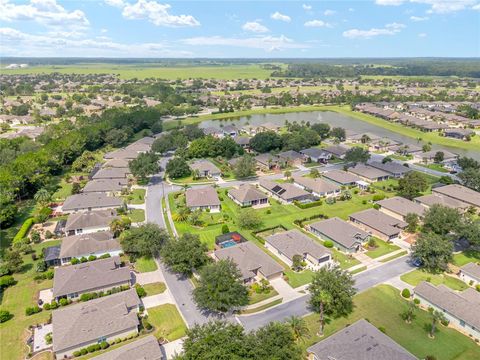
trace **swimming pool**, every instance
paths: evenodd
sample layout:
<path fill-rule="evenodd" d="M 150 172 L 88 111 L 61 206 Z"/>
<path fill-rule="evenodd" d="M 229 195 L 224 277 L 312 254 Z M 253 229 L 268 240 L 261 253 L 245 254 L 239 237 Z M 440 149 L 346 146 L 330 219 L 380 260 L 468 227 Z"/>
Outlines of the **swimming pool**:
<path fill-rule="evenodd" d="M 222 248 L 226 248 L 234 246 L 237 244 L 234 240 L 228 240 L 226 241 L 225 241 L 219 244 L 220 247 Z"/>

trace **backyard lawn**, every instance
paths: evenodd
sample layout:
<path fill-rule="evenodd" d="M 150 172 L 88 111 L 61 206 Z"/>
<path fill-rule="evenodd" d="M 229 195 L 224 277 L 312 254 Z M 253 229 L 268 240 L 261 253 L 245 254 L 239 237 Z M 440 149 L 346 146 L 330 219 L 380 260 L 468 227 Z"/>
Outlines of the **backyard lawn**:
<path fill-rule="evenodd" d="M 33 261 L 30 254 L 22 257 L 24 262 L 22 272 L 12 275 L 17 282 L 16 285 L 9 287 L 2 292 L 0 298 L 0 309 L 8 311 L 14 315 L 12 319 L 4 323 L 0 323 L 0 337 L 1 341 L 0 352 L 0 358 L 10 360 L 23 359 L 28 352 L 27 348 L 24 341 L 28 336 L 27 331 L 28 326 L 37 324 L 46 323 L 52 311 L 45 311 L 29 316 L 25 316 L 25 309 L 36 304 L 39 291 L 45 289 L 51 288 L 53 284 L 53 280 L 34 281 L 33 277 L 38 274 L 35 270 L 38 261 Z M 58 245 L 61 241 L 50 241 L 39 244 L 31 245 L 38 257 L 44 247 Z"/>
<path fill-rule="evenodd" d="M 147 294 L 147 296 L 150 296 L 162 293 L 166 290 L 166 285 L 162 282 L 157 282 L 153 283 L 147 284 L 142 285 Z"/>
<path fill-rule="evenodd" d="M 140 257 L 142 258 L 138 258 L 134 264 L 134 268 L 140 273 L 149 272 L 157 270 L 157 265 L 154 259 L 152 258 Z"/>
<path fill-rule="evenodd" d="M 434 339 L 429 339 L 425 326 L 431 322 L 431 316 L 428 312 L 420 310 L 416 311 L 417 318 L 410 324 L 405 323 L 398 315 L 407 308 L 407 301 L 401 298 L 397 289 L 386 285 L 381 285 L 354 296 L 355 310 L 350 316 L 329 321 L 325 328 L 325 338 L 362 318 L 367 319 L 375 326 L 384 328 L 386 334 L 417 357 L 423 359 L 428 355 L 432 355 L 438 360 L 467 360 L 480 358 L 480 347 L 469 338 L 453 329 L 447 328 L 440 325 Z M 316 313 L 305 317 L 309 330 L 309 337 L 300 345 L 305 349 L 320 340 L 316 335 L 319 325 L 319 317 Z"/>
<path fill-rule="evenodd" d="M 186 335 L 186 326 L 175 305 L 171 304 L 166 304 L 148 309 L 148 320 L 154 327 L 154 334 L 158 339 L 163 338 L 172 341 L 180 338 Z"/>
<path fill-rule="evenodd" d="M 376 247 L 376 248 L 366 251 L 366 255 L 373 259 L 374 259 L 400 249 L 401 248 L 396 245 L 391 243 L 388 243 L 380 239 L 376 238 L 375 237 Z"/>
<path fill-rule="evenodd" d="M 453 263 L 458 266 L 462 266 L 468 263 L 475 262 L 480 262 L 480 251 L 468 250 L 461 253 L 455 254 L 453 256 Z"/>
<path fill-rule="evenodd" d="M 469 286 L 462 281 L 454 277 L 443 274 L 431 274 L 421 270 L 414 270 L 410 272 L 401 276 L 401 280 L 413 286 L 417 285 L 423 281 L 427 281 L 436 286 L 443 284 L 454 290 L 465 290 Z"/>
<path fill-rule="evenodd" d="M 63 177 L 59 185 L 60 186 L 56 192 L 52 195 L 52 200 L 55 201 L 63 201 L 69 196 L 72 194 L 72 188 L 73 186 L 71 182 L 67 182 Z"/>

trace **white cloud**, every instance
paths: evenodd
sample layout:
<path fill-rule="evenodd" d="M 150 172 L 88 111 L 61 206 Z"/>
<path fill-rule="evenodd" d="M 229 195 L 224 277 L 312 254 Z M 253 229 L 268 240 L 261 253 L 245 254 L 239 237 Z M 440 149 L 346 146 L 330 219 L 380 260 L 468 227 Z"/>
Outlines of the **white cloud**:
<path fill-rule="evenodd" d="M 102 28 L 101 31 L 101 33 L 107 33 L 108 31 L 108 29 L 104 28 Z"/>
<path fill-rule="evenodd" d="M 425 33 L 420 33 L 419 32 L 418 37 L 422 38 L 427 37 L 427 34 Z"/>
<path fill-rule="evenodd" d="M 476 0 L 377 0 L 374 2 L 378 5 L 391 6 L 398 6 L 403 4 L 407 2 L 423 4 L 431 6 L 427 13 L 434 13 L 445 14 L 459 11 L 467 9 L 472 6 L 473 9 L 478 5 Z"/>
<path fill-rule="evenodd" d="M 256 21 L 252 22 L 249 22 L 245 23 L 242 27 L 243 30 L 258 33 L 264 33 L 269 31 L 269 29 L 265 26 Z"/>
<path fill-rule="evenodd" d="M 355 11 L 354 8 L 349 8 L 348 11 L 350 12 L 354 12 Z"/>
<path fill-rule="evenodd" d="M 196 18 L 191 15 L 173 15 L 169 12 L 172 7 L 168 4 L 162 4 L 154 0 L 139 0 L 135 3 L 131 4 L 122 0 L 104 0 L 109 5 L 123 9 L 122 14 L 124 18 L 132 20 L 133 19 L 137 20 L 146 19 L 157 26 L 174 27 L 190 27 L 199 26 L 200 22 Z"/>
<path fill-rule="evenodd" d="M 429 17 L 424 16 L 426 17 L 411 16 L 410 19 L 411 20 L 415 22 L 420 22 L 429 20 Z"/>
<path fill-rule="evenodd" d="M 327 16 L 331 16 L 337 13 L 336 12 L 336 11 L 328 9 L 324 11 L 324 15 Z"/>
<path fill-rule="evenodd" d="M 81 57 L 93 53 L 97 56 L 102 57 L 130 57 L 134 54 L 140 57 L 190 57 L 194 55 L 191 51 L 178 50 L 174 49 L 167 43 L 134 43 L 128 44 L 115 42 L 105 37 L 98 37 L 97 39 L 81 38 L 82 39 L 64 37 L 60 32 L 55 36 L 47 35 L 37 35 L 25 33 L 12 28 L 0 28 L 0 36 L 2 39 L 2 55 L 7 56 L 58 56 Z"/>
<path fill-rule="evenodd" d="M 304 4 L 303 3 L 302 8 L 307 11 L 312 10 L 312 6 L 310 5 Z"/>
<path fill-rule="evenodd" d="M 472 9 L 475 10 L 480 10 L 480 3 L 478 4 L 473 6 Z"/>
<path fill-rule="evenodd" d="M 291 20 L 290 16 L 282 14 L 278 11 L 270 15 L 271 19 L 277 20 L 279 21 L 290 22 Z"/>
<path fill-rule="evenodd" d="M 400 32 L 406 26 L 403 24 L 396 23 L 387 24 L 384 28 L 373 28 L 368 30 L 352 29 L 343 32 L 343 36 L 352 39 L 358 39 L 356 38 L 365 39 L 370 39 L 370 38 L 382 35 L 394 35 Z"/>
<path fill-rule="evenodd" d="M 377 5 L 388 6 L 397 6 L 401 5 L 406 1 L 404 0 L 375 0 L 375 2 Z"/>
<path fill-rule="evenodd" d="M 193 46 L 227 46 L 260 49 L 268 52 L 289 49 L 298 49 L 311 47 L 308 45 L 297 43 L 283 35 L 277 37 L 273 36 L 261 36 L 246 38 L 231 38 L 219 36 L 189 38 L 181 40 L 182 43 Z"/>
<path fill-rule="evenodd" d="M 85 28 L 90 24 L 83 11 L 79 10 L 68 11 L 61 5 L 57 4 L 56 0 L 30 0 L 30 3 L 18 5 L 10 2 L 9 0 L 0 0 L 0 20 L 8 22 L 17 21 L 34 21 L 45 26 L 53 28 L 63 28 L 76 29 Z"/>
<path fill-rule="evenodd" d="M 328 23 L 321 20 L 311 20 L 304 23 L 304 26 L 309 27 L 332 27 L 331 24 Z"/>

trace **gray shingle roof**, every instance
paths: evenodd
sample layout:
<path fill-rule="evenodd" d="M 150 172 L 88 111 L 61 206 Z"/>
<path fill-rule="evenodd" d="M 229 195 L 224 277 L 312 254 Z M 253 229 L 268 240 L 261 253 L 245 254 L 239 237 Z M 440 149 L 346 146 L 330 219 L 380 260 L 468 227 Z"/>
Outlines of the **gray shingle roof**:
<path fill-rule="evenodd" d="M 383 213 L 377 210 L 373 209 L 369 209 L 349 215 L 351 219 L 357 221 L 370 227 L 388 236 L 396 235 L 402 231 L 407 225 L 406 223 Z"/>
<path fill-rule="evenodd" d="M 308 348 L 307 351 L 314 354 L 318 360 L 401 360 L 413 360 L 418 359 L 405 349 L 365 320 L 361 319 L 355 323 L 339 331 L 326 339 L 319 342 Z"/>
<path fill-rule="evenodd" d="M 254 277 L 257 270 L 263 274 L 265 278 L 283 271 L 283 267 L 260 249 L 254 244 L 250 242 L 244 242 L 233 246 L 225 248 L 215 251 L 215 256 L 219 259 L 225 259 L 229 258 L 236 263 L 242 275 L 244 280 Z"/>
<path fill-rule="evenodd" d="M 96 341 L 100 338 L 126 331 L 139 325 L 137 314 L 133 309 L 141 304 L 135 289 L 125 291 L 86 302 L 73 305 L 60 309 L 54 310 L 52 314 L 53 338 L 53 351 L 58 352 L 83 344 Z"/>
<path fill-rule="evenodd" d="M 101 232 L 91 233 L 68 236 L 62 239 L 60 255 L 61 258 L 72 257 L 87 256 L 91 254 L 116 251 L 120 251 L 121 247 L 119 243 L 116 239 L 113 239 L 113 234 L 108 231 L 103 231 Z"/>
<path fill-rule="evenodd" d="M 414 292 L 417 295 L 425 299 L 432 304 L 446 311 L 455 317 L 463 321 L 476 328 L 480 328 L 480 293 L 472 288 L 470 288 L 458 293 L 443 285 L 437 287 L 427 282 L 423 281 L 415 287 Z"/>
<path fill-rule="evenodd" d="M 340 244 L 346 248 L 350 248 L 354 246 L 357 242 L 364 242 L 369 236 L 369 234 L 353 225 L 347 222 L 336 217 L 324 220 L 310 224 L 310 228 L 311 228 L 336 242 Z"/>
<path fill-rule="evenodd" d="M 261 179 L 259 182 L 260 186 L 261 186 L 279 197 L 284 200 L 289 201 L 299 199 L 306 197 L 311 196 L 311 194 L 304 190 L 292 184 L 288 183 L 279 183 L 265 179 Z"/>
<path fill-rule="evenodd" d="M 327 152 L 337 157 L 345 155 L 346 153 L 350 148 L 341 144 L 337 144 L 339 145 L 331 145 L 323 149 Z"/>
<path fill-rule="evenodd" d="M 354 183 L 358 181 L 361 181 L 361 178 L 353 174 L 340 170 L 334 170 L 323 173 L 322 175 L 328 179 L 343 185 Z"/>
<path fill-rule="evenodd" d="M 359 176 L 369 179 L 373 180 L 382 177 L 386 177 L 391 176 L 391 174 L 387 172 L 367 165 L 361 164 L 357 164 L 357 165 L 348 169 L 348 171 Z"/>
<path fill-rule="evenodd" d="M 109 179 L 93 180 L 89 181 L 86 185 L 81 191 L 85 193 L 94 192 L 116 192 L 120 191 L 125 188 L 126 188 L 127 184 L 127 180 L 123 178 L 124 179 Z"/>
<path fill-rule="evenodd" d="M 309 149 L 304 149 L 300 151 L 300 153 L 306 156 L 316 158 L 320 158 L 325 157 L 325 158 L 329 157 L 330 154 L 318 148 L 307 148 Z"/>
<path fill-rule="evenodd" d="M 237 189 L 233 189 L 229 190 L 229 194 L 241 203 L 255 201 L 253 200 L 267 199 L 268 197 L 267 195 L 260 191 L 255 187 L 249 184 L 241 184 Z"/>
<path fill-rule="evenodd" d="M 391 198 L 382 200 L 377 202 L 377 204 L 384 208 L 405 217 L 409 213 L 413 213 L 418 215 L 419 217 L 423 217 L 424 212 L 426 211 L 425 207 L 419 204 L 399 196 L 396 196 Z"/>
<path fill-rule="evenodd" d="M 197 160 L 190 164 L 190 168 L 193 170 L 197 170 L 203 173 L 204 172 L 208 172 L 211 174 L 220 174 L 221 172 L 219 168 L 214 164 L 211 162 L 207 160 Z"/>
<path fill-rule="evenodd" d="M 130 172 L 129 168 L 124 168 L 109 167 L 105 168 L 102 168 L 97 171 L 91 178 L 95 180 L 100 179 L 126 179 L 128 174 L 130 174 Z"/>
<path fill-rule="evenodd" d="M 268 236 L 265 241 L 279 251 L 289 259 L 292 260 L 294 255 L 301 255 L 308 254 L 314 258 L 319 259 L 331 253 L 332 252 L 322 245 L 316 242 L 309 237 L 298 230 L 296 229 Z"/>
<path fill-rule="evenodd" d="M 403 165 L 393 161 L 384 163 L 377 161 L 369 161 L 368 165 L 386 172 L 397 175 L 402 175 L 410 171 L 411 171 L 408 167 L 404 166 Z"/>
<path fill-rule="evenodd" d="M 289 161 L 293 161 L 304 158 L 303 157 L 302 154 L 296 151 L 292 150 L 287 150 L 289 151 L 282 152 L 278 154 L 279 157 Z"/>
<path fill-rule="evenodd" d="M 113 220 L 117 218 L 115 210 L 97 210 L 95 211 L 91 211 L 74 213 L 69 215 L 67 221 L 65 225 L 65 231 L 88 228 L 93 227 L 108 227 Z"/>
<path fill-rule="evenodd" d="M 431 190 L 435 193 L 438 193 L 464 202 L 470 205 L 473 205 L 480 208 L 480 193 L 470 189 L 464 186 L 456 184 L 449 185 L 438 187 Z"/>
<path fill-rule="evenodd" d="M 112 151 L 104 155 L 104 159 L 130 159 L 128 160 L 134 159 L 138 156 L 138 152 L 134 150 L 120 149 L 118 150 Z"/>
<path fill-rule="evenodd" d="M 313 178 L 305 177 L 297 175 L 293 175 L 294 182 L 302 186 L 307 190 L 312 191 L 318 194 L 330 193 L 340 191 L 340 187 L 334 183 L 326 181 L 320 178 Z"/>
<path fill-rule="evenodd" d="M 112 257 L 73 265 L 59 267 L 55 269 L 53 290 L 53 295 L 55 298 L 67 295 L 73 293 L 78 293 L 92 291 L 96 288 L 113 286 L 130 281 L 131 277 L 130 271 L 128 267 L 120 267 L 120 257 Z"/>
<path fill-rule="evenodd" d="M 109 168 L 107 167 L 118 168 L 125 168 L 129 167 L 129 159 L 115 158 L 116 159 L 111 159 L 107 161 L 103 164 L 103 168 Z"/>
<path fill-rule="evenodd" d="M 462 210 L 466 209 L 470 206 L 464 202 L 458 200 L 441 194 L 430 194 L 415 198 L 416 201 L 429 207 L 436 204 L 448 207 Z"/>
<path fill-rule="evenodd" d="M 186 194 L 186 203 L 187 207 L 213 206 L 217 206 L 221 204 L 217 193 L 215 189 L 210 186 L 199 188 L 193 188 L 187 189 Z"/>
<path fill-rule="evenodd" d="M 91 209 L 100 208 L 116 208 L 121 206 L 123 202 L 122 198 L 110 197 L 103 193 L 82 193 L 69 196 L 65 201 L 62 207 L 62 211 L 71 211 Z"/>
<path fill-rule="evenodd" d="M 475 263 L 469 263 L 461 267 L 461 271 L 466 274 L 480 281 L 480 265 Z"/>
<path fill-rule="evenodd" d="M 123 346 L 95 357 L 91 359 L 98 360 L 161 360 L 163 355 L 159 344 L 156 338 L 152 334 L 145 337 Z"/>

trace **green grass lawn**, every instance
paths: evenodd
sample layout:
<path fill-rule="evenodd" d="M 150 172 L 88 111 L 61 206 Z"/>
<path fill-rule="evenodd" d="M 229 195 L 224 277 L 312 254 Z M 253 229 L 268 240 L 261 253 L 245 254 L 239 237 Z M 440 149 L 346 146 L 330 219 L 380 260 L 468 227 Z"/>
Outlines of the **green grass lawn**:
<path fill-rule="evenodd" d="M 135 269 L 139 272 L 142 273 L 149 272 L 157 270 L 157 265 L 154 259 L 152 258 L 140 257 L 142 258 L 138 258 L 134 264 Z"/>
<path fill-rule="evenodd" d="M 280 304 L 282 303 L 283 299 L 278 299 L 271 302 L 258 307 L 252 309 L 248 309 L 241 311 L 241 314 L 250 314 L 258 312 Z"/>
<path fill-rule="evenodd" d="M 388 243 L 380 239 L 376 238 L 375 239 L 376 245 L 376 249 L 368 250 L 366 253 L 366 255 L 373 259 L 374 259 L 400 249 L 401 248 L 396 245 L 391 243 Z"/>
<path fill-rule="evenodd" d="M 480 251 L 468 250 L 470 251 L 465 251 L 461 253 L 453 255 L 453 263 L 458 266 L 462 266 L 468 263 L 473 262 L 480 262 Z"/>
<path fill-rule="evenodd" d="M 462 281 L 454 277 L 443 274 L 431 274 L 421 270 L 414 270 L 410 272 L 401 276 L 401 280 L 413 286 L 417 285 L 423 281 L 427 281 L 437 286 L 441 284 L 445 285 L 454 290 L 465 290 L 469 286 Z"/>
<path fill-rule="evenodd" d="M 51 311 L 43 311 L 31 316 L 26 316 L 25 311 L 26 307 L 35 305 L 38 298 L 38 294 L 40 290 L 51 288 L 53 285 L 53 280 L 46 280 L 38 282 L 33 280 L 33 277 L 38 274 L 35 270 L 37 264 L 39 260 L 33 261 L 30 254 L 22 257 L 24 262 L 22 272 L 13 275 L 17 284 L 6 289 L 0 293 L 0 309 L 8 311 L 14 315 L 12 319 L 4 323 L 0 323 L 0 337 L 2 345 L 0 347 L 0 359 L 13 360 L 24 359 L 28 351 L 24 341 L 27 337 L 27 329 L 29 325 L 45 323 L 49 318 Z M 51 241 L 33 245 L 32 246 L 38 257 L 44 247 L 58 245 L 61 241 Z"/>
<path fill-rule="evenodd" d="M 334 249 L 330 249 L 333 251 L 333 259 L 337 261 L 342 269 L 347 269 L 353 266 L 360 264 L 360 261 L 356 259 L 352 256 L 350 256 L 339 251 L 333 248 Z"/>
<path fill-rule="evenodd" d="M 390 261 L 403 256 L 407 254 L 408 253 L 407 250 L 402 251 L 394 255 L 384 258 L 381 260 L 379 261 L 382 262 L 382 263 Z"/>
<path fill-rule="evenodd" d="M 388 336 L 419 358 L 423 359 L 428 355 L 433 355 L 438 360 L 467 360 L 480 358 L 480 347 L 468 337 L 452 329 L 439 326 L 439 330 L 436 334 L 435 339 L 430 339 L 424 328 L 425 324 L 431 323 L 431 316 L 428 312 L 420 310 L 416 311 L 417 318 L 410 324 L 405 323 L 398 315 L 407 308 L 407 301 L 401 298 L 397 289 L 386 285 L 381 285 L 354 296 L 355 310 L 346 318 L 331 320 L 325 327 L 325 338 L 362 318 L 367 319 L 375 326 L 384 328 Z M 300 345 L 305 349 L 320 340 L 316 335 L 319 325 L 319 315 L 313 314 L 305 317 L 309 330 L 309 337 Z"/>
<path fill-rule="evenodd" d="M 126 201 L 127 199 L 128 204 L 141 204 L 145 203 L 145 198 L 146 190 L 144 189 L 133 189 L 131 194 L 126 196 Z"/>
<path fill-rule="evenodd" d="M 164 338 L 170 341 L 178 339 L 185 336 L 187 328 L 175 305 L 171 304 L 166 304 L 148 309 L 148 321 L 155 327 L 154 334 L 157 338 Z"/>
<path fill-rule="evenodd" d="M 272 289 L 267 293 L 257 293 L 253 291 L 250 291 L 249 294 L 249 304 L 254 304 L 265 300 L 275 296 L 279 294 L 278 293 L 276 290 Z"/>
<path fill-rule="evenodd" d="M 154 283 L 146 284 L 142 285 L 148 296 L 159 294 L 160 294 L 166 291 L 166 285 L 162 282 L 156 282 Z"/>
<path fill-rule="evenodd" d="M 415 164 L 432 170 L 433 170 L 445 173 L 449 172 L 440 164 L 426 164 L 419 163 Z"/>
<path fill-rule="evenodd" d="M 0 257 L 3 256 L 3 251 L 9 247 L 13 238 L 19 230 L 25 220 L 33 215 L 35 202 L 32 200 L 28 200 L 17 203 L 18 208 L 18 212 L 14 222 L 11 227 L 4 229 L 0 229 Z"/>
<path fill-rule="evenodd" d="M 71 182 L 68 182 L 63 178 L 60 182 L 58 190 L 52 195 L 52 200 L 55 201 L 63 201 L 69 196 L 72 194 L 72 188 L 73 186 Z"/>
<path fill-rule="evenodd" d="M 142 209 L 132 209 L 128 216 L 131 219 L 132 223 L 141 222 L 145 221 L 145 211 Z"/>

